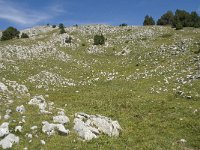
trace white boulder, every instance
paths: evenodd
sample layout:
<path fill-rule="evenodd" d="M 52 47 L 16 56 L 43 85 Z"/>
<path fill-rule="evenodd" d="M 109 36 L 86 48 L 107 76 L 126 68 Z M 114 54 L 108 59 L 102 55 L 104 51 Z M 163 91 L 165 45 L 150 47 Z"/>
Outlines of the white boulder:
<path fill-rule="evenodd" d="M 15 128 L 15 132 L 22 132 L 22 126 L 16 126 Z"/>
<path fill-rule="evenodd" d="M 53 121 L 56 123 L 65 124 L 69 122 L 70 121 L 68 117 L 63 115 L 58 115 L 60 116 L 55 116 L 53 117 Z"/>
<path fill-rule="evenodd" d="M 25 108 L 22 104 L 21 106 L 17 106 L 16 109 L 16 111 L 22 114 L 25 112 Z"/>
<path fill-rule="evenodd" d="M 4 92 L 8 90 L 6 85 L 0 82 L 0 92 Z"/>
<path fill-rule="evenodd" d="M 48 135 L 50 136 L 55 134 L 55 130 L 56 131 L 62 134 L 69 134 L 69 130 L 67 129 L 65 129 L 64 125 L 60 124 L 53 124 L 46 122 L 48 121 L 43 121 L 42 124 L 43 124 L 42 131 Z"/>
<path fill-rule="evenodd" d="M 37 105 L 39 108 L 41 113 L 49 113 L 49 112 L 45 110 L 47 106 L 47 104 L 43 96 L 41 95 L 39 96 L 35 96 L 27 103 L 30 105 Z"/>
<path fill-rule="evenodd" d="M 0 137 L 2 137 L 8 134 L 9 134 L 9 123 L 5 122 L 1 124 L 0 129 Z"/>
<path fill-rule="evenodd" d="M 0 141 L 0 147 L 1 145 L 3 149 L 13 148 L 12 147 L 12 145 L 15 143 L 19 143 L 19 137 L 18 137 L 13 134 L 8 134 L 5 138 Z"/>
<path fill-rule="evenodd" d="M 97 138 L 100 133 L 102 133 L 106 134 L 110 136 L 119 136 L 119 135 L 121 128 L 118 122 L 119 121 L 114 121 L 109 118 L 99 115 L 90 115 L 83 113 L 76 113 L 75 116 L 76 117 L 74 120 L 74 129 L 78 132 L 79 136 L 83 138 L 85 140 L 90 140 L 94 138 Z"/>

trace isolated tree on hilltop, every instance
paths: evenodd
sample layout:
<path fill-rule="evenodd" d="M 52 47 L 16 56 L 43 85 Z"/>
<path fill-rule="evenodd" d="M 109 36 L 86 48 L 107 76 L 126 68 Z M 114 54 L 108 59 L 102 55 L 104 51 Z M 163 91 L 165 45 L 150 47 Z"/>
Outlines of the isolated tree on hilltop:
<path fill-rule="evenodd" d="M 146 15 L 143 23 L 144 26 L 151 25 L 155 25 L 155 21 L 154 21 L 153 17 Z"/>
<path fill-rule="evenodd" d="M 19 38 L 19 33 L 20 33 L 16 28 L 12 27 L 8 27 L 5 31 L 2 32 L 2 36 L 1 39 L 2 41 L 9 40 L 15 38 Z"/>
<path fill-rule="evenodd" d="M 124 23 L 123 23 L 118 26 L 123 27 L 128 26 L 128 24 Z"/>
<path fill-rule="evenodd" d="M 160 19 L 158 19 L 157 24 L 158 25 L 172 25 L 174 17 L 174 15 L 172 11 L 167 11 L 166 13 L 162 15 Z"/>
<path fill-rule="evenodd" d="M 62 23 L 60 23 L 59 26 L 60 29 L 64 28 L 64 24 Z"/>
<path fill-rule="evenodd" d="M 66 33 L 65 28 L 64 30 L 64 25 L 61 23 L 59 24 L 60 34 L 62 34 Z"/>

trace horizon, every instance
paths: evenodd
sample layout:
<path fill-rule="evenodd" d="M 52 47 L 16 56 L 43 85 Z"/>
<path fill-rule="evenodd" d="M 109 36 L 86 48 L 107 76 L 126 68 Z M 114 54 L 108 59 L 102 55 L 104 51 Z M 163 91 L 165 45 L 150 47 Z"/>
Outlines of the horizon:
<path fill-rule="evenodd" d="M 72 26 L 76 24 L 80 25 L 101 24 L 105 24 L 115 26 L 117 26 L 122 23 L 125 23 L 132 26 L 141 26 L 146 15 L 152 16 L 156 22 L 164 13 L 170 10 L 174 12 L 177 9 L 185 10 L 189 12 L 196 11 L 199 15 L 200 11 L 200 1 L 198 2 L 194 0 L 188 1 L 177 0 L 171 1 L 154 0 L 152 3 L 147 0 L 134 0 L 120 1 L 108 0 L 110 1 L 103 0 L 99 2 L 96 0 L 90 0 L 80 1 L 76 0 L 72 1 L 66 0 L 48 0 L 41 2 L 38 0 L 33 1 L 29 0 L 0 0 L 0 20 L 1 24 L 0 26 L 0 30 L 5 30 L 8 26 L 13 26 L 19 29 L 25 29 L 37 26 L 45 25 L 50 24 L 50 25 L 62 23 L 66 26 Z"/>

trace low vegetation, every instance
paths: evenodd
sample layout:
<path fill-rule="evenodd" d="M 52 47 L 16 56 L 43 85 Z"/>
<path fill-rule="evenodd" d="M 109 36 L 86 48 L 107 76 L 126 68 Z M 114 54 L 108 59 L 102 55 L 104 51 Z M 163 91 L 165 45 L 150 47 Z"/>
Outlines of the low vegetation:
<path fill-rule="evenodd" d="M 100 35 L 95 35 L 94 38 L 94 45 L 101 45 L 105 44 L 105 38 L 102 34 Z"/>

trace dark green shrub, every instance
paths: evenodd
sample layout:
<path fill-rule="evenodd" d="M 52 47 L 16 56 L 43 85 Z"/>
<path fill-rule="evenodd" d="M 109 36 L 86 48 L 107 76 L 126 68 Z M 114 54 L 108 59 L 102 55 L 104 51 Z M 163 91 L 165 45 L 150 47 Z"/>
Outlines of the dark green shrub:
<path fill-rule="evenodd" d="M 20 33 L 16 28 L 12 27 L 8 27 L 5 31 L 2 32 L 2 36 L 1 39 L 2 41 L 9 40 L 15 38 L 19 38 L 19 33 Z"/>
<path fill-rule="evenodd" d="M 65 39 L 65 43 L 71 43 L 72 41 L 72 37 L 68 37 Z"/>
<path fill-rule="evenodd" d="M 94 38 L 94 45 L 101 45 L 105 44 L 105 38 L 102 34 L 100 35 L 95 35 Z"/>
<path fill-rule="evenodd" d="M 21 38 L 29 38 L 29 37 L 26 33 L 22 33 Z"/>
<path fill-rule="evenodd" d="M 123 23 L 118 26 L 122 27 L 129 26 L 125 23 Z"/>
<path fill-rule="evenodd" d="M 60 29 L 60 34 L 62 34 L 66 33 L 65 29 L 63 28 Z"/>
<path fill-rule="evenodd" d="M 56 28 L 56 25 L 52 25 L 52 28 Z"/>
<path fill-rule="evenodd" d="M 200 49 L 198 49 L 194 51 L 195 54 L 199 54 L 200 53 Z"/>
<path fill-rule="evenodd" d="M 184 29 L 183 28 L 183 24 L 182 26 L 181 22 L 177 22 L 177 24 L 175 26 L 176 30 Z"/>
<path fill-rule="evenodd" d="M 64 24 L 60 23 L 59 26 L 60 29 L 64 28 Z"/>
<path fill-rule="evenodd" d="M 86 46 L 86 44 L 84 43 L 80 44 L 83 46 Z"/>

